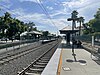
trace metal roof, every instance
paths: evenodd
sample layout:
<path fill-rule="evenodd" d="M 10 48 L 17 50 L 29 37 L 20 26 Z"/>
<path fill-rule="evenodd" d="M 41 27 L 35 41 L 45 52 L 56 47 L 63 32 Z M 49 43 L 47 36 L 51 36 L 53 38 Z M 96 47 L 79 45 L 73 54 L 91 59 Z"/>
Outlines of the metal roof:
<path fill-rule="evenodd" d="M 66 31 L 72 31 L 72 26 L 69 26 L 69 25 L 65 27 L 61 30 Z M 79 28 L 74 28 L 74 30 L 79 30 Z"/>
<path fill-rule="evenodd" d="M 20 36 L 28 35 L 26 34 L 29 32 L 26 31 L 20 34 Z"/>
<path fill-rule="evenodd" d="M 20 34 L 20 36 L 23 36 L 29 34 L 33 34 L 42 35 L 42 33 L 37 31 L 32 31 L 28 32 L 26 31 Z"/>
<path fill-rule="evenodd" d="M 42 33 L 37 31 L 32 31 L 27 33 L 31 34 L 35 34 L 42 35 Z"/>
<path fill-rule="evenodd" d="M 79 30 L 79 28 L 74 28 L 74 30 L 72 30 L 72 26 L 69 26 L 68 24 L 68 26 L 60 30 L 59 30 L 61 34 L 72 33 L 78 32 Z"/>

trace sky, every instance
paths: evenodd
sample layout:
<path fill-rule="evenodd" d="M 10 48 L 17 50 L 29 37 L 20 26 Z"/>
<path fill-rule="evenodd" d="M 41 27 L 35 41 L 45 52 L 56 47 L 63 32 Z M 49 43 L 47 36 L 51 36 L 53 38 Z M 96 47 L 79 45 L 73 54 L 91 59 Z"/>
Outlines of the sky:
<path fill-rule="evenodd" d="M 56 33 L 63 28 L 69 25 L 71 25 L 71 22 L 68 22 L 67 19 L 71 17 L 71 14 L 73 10 L 77 10 L 79 14 L 78 13 L 78 17 L 83 16 L 85 20 L 85 22 L 87 22 L 91 19 L 93 19 L 95 14 L 96 14 L 96 12 L 100 6 L 100 0 L 0 0 L 0 17 L 2 14 L 3 16 L 6 11 L 10 13 L 13 18 L 16 18 L 22 21 L 27 22 L 33 22 L 37 25 L 36 26 L 39 30 L 43 30 L 45 31 L 47 30 L 52 33 Z"/>

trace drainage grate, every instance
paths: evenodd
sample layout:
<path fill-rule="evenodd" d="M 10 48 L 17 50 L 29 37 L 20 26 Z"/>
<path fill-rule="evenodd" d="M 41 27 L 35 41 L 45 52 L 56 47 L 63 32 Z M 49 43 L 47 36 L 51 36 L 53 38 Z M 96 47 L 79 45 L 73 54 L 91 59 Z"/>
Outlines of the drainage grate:
<path fill-rule="evenodd" d="M 62 67 L 64 71 L 70 71 L 72 70 L 68 67 Z"/>
<path fill-rule="evenodd" d="M 80 65 L 84 66 L 88 64 L 85 63 L 80 63 Z"/>

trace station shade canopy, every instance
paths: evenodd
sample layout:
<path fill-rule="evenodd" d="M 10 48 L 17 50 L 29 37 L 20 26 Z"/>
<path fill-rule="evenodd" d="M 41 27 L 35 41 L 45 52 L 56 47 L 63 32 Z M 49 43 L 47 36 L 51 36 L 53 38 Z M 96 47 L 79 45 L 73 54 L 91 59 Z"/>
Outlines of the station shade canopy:
<path fill-rule="evenodd" d="M 64 34 L 71 33 L 69 34 L 75 33 L 79 31 L 79 28 L 74 28 L 74 30 L 72 30 L 72 27 L 68 25 L 68 26 L 58 31 L 60 31 L 60 34 Z"/>
<path fill-rule="evenodd" d="M 21 32 L 20 36 L 25 36 L 23 35 L 31 34 L 42 35 L 42 33 L 37 31 L 32 31 L 28 32 L 26 31 L 22 33 Z"/>
<path fill-rule="evenodd" d="M 27 35 L 28 32 L 26 31 L 22 33 L 21 32 L 20 36 L 24 36 Z"/>
<path fill-rule="evenodd" d="M 37 31 L 32 31 L 27 33 L 32 34 L 42 35 L 42 33 Z"/>

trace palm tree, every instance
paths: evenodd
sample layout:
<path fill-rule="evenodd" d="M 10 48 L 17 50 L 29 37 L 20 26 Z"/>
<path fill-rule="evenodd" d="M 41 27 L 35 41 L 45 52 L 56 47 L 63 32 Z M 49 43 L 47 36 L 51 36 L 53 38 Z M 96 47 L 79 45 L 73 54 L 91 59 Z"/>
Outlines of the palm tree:
<path fill-rule="evenodd" d="M 29 31 L 30 31 L 34 30 L 33 26 L 35 26 L 34 22 L 29 22 L 28 24 L 27 22 L 28 30 Z"/>
<path fill-rule="evenodd" d="M 72 14 L 71 18 L 75 20 L 77 19 L 78 12 L 75 10 L 70 14 Z"/>
<path fill-rule="evenodd" d="M 76 26 L 76 22 L 74 21 L 77 21 L 78 17 L 77 19 L 78 12 L 75 10 L 70 14 L 72 14 L 71 17 L 72 18 L 68 21 L 72 20 L 73 22 L 72 21 L 73 25 L 72 23 L 72 30 L 73 28 L 73 31 Z"/>
<path fill-rule="evenodd" d="M 80 25 L 84 24 L 84 17 L 80 17 L 78 20 L 79 24 L 80 22 L 79 31 L 79 35 L 81 35 L 81 28 L 82 26 Z"/>
<path fill-rule="evenodd" d="M 7 37 L 7 31 L 9 28 L 9 26 L 12 21 L 12 19 L 10 13 L 6 12 L 4 16 L 3 24 L 4 28 L 3 28 L 3 35 L 4 33 Z M 4 32 L 5 31 L 6 29 L 6 32 Z"/>
<path fill-rule="evenodd" d="M 1 17 L 0 18 L 0 37 L 1 39 L 3 37 L 3 33 L 2 35 L 4 26 L 3 19 L 5 18 Z"/>

